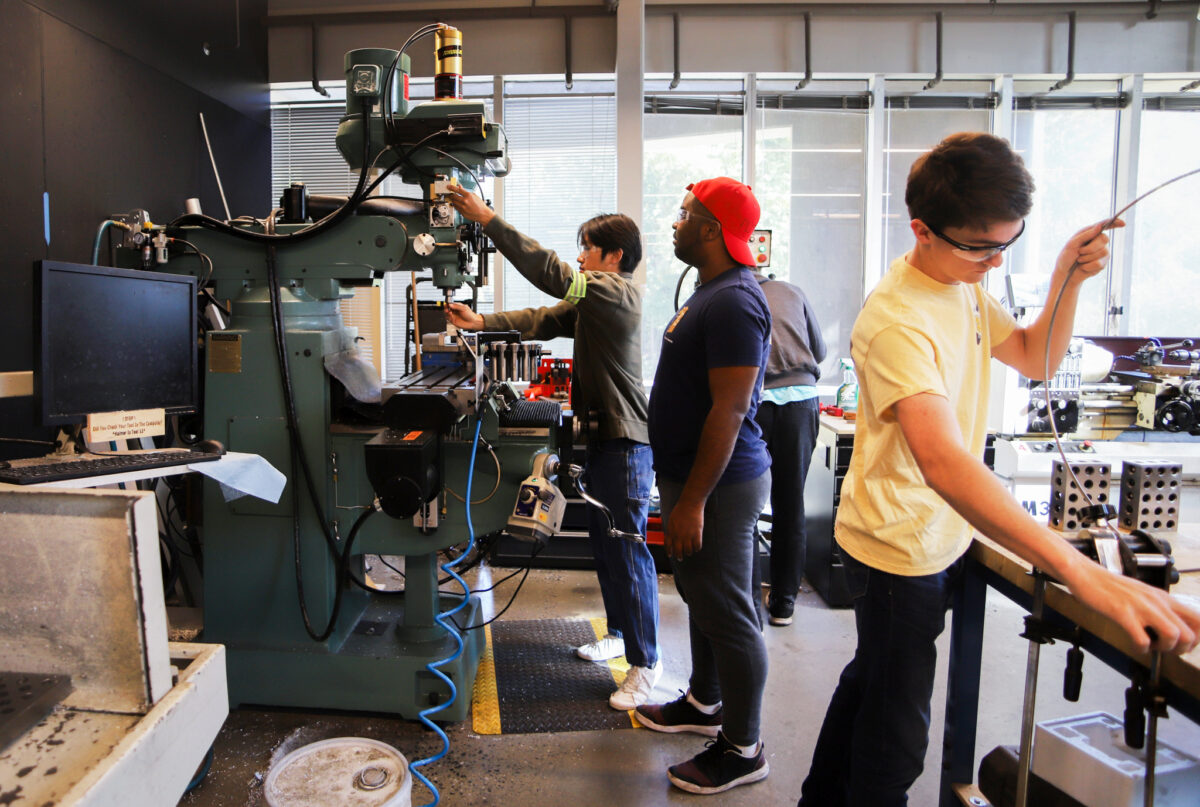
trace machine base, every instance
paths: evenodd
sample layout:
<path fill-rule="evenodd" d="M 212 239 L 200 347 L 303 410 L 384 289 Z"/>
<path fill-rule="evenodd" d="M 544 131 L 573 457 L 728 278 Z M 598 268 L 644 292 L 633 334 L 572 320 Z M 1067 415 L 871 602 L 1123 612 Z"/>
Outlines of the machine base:
<path fill-rule="evenodd" d="M 426 668 L 428 664 L 453 656 L 458 645 L 440 627 L 420 632 L 441 634 L 434 640 L 409 639 L 405 634 L 417 632 L 404 627 L 404 596 L 374 597 L 359 616 L 354 629 L 335 651 L 329 643 L 277 648 L 227 646 L 230 706 L 248 704 L 346 710 L 396 714 L 415 721 L 421 711 L 448 701 L 451 693 L 445 683 Z M 438 722 L 462 722 L 469 713 L 478 663 L 486 641 L 483 629 L 462 630 L 463 651 L 455 660 L 436 668 L 452 680 L 457 691 L 453 704 L 430 716 Z M 476 626 L 482 622 L 480 600 L 473 596 L 453 618 L 457 625 Z M 456 605 L 457 598 L 441 597 L 443 612 Z"/>

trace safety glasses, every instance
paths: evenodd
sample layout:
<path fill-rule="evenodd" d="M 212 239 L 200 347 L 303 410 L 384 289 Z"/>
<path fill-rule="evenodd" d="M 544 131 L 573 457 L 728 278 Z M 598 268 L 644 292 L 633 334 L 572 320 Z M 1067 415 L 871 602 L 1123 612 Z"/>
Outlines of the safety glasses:
<path fill-rule="evenodd" d="M 1017 234 L 1011 239 L 1005 243 L 996 245 L 970 245 L 961 243 L 947 236 L 926 222 L 926 226 L 932 233 L 953 247 L 953 252 L 959 257 L 972 262 L 982 262 L 1002 253 L 1014 244 L 1023 234 L 1026 222 L 1022 220 L 1021 227 Z"/>
<path fill-rule="evenodd" d="M 691 218 L 706 220 L 720 225 L 720 221 L 712 217 L 690 211 L 681 207 L 676 214 L 674 220 L 676 223 L 681 223 Z"/>

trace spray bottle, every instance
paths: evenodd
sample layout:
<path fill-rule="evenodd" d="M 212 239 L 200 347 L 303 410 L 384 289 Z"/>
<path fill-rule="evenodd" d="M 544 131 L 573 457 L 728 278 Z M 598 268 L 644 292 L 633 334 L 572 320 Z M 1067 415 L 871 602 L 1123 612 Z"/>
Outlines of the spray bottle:
<path fill-rule="evenodd" d="M 858 386 L 852 358 L 842 358 L 840 362 L 843 374 L 843 381 L 836 391 L 836 405 L 845 411 L 856 411 L 858 396 Z"/>

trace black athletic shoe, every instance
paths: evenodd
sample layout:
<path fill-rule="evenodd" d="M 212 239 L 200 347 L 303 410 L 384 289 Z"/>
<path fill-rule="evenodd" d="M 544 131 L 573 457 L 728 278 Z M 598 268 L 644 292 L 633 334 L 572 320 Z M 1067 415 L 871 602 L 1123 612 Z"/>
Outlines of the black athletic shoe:
<path fill-rule="evenodd" d="M 769 623 L 774 626 L 786 626 L 793 623 L 794 602 L 782 600 L 770 600 L 768 606 Z"/>
<path fill-rule="evenodd" d="M 716 738 L 706 744 L 706 750 L 686 762 L 668 768 L 668 777 L 673 785 L 690 793 L 703 794 L 713 794 L 723 792 L 737 786 L 764 780 L 769 772 L 769 766 L 765 758 L 761 742 L 755 756 L 748 758 L 742 756 L 737 748 L 720 732 Z"/>
<path fill-rule="evenodd" d="M 719 708 L 714 714 L 708 715 L 696 708 L 688 701 L 686 692 L 678 699 L 669 703 L 652 705 L 646 704 L 636 708 L 634 714 L 639 723 L 646 727 L 660 732 L 673 733 L 689 732 L 716 738 L 722 725 L 723 709 Z"/>

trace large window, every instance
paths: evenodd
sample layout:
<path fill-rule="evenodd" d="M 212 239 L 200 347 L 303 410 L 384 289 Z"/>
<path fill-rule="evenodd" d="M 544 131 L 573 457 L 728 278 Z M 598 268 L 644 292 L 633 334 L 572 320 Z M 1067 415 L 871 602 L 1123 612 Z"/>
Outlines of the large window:
<path fill-rule="evenodd" d="M 1131 211 L 1136 216 L 1132 265 L 1125 267 L 1130 279 L 1130 303 L 1128 334 L 1132 336 L 1194 336 L 1198 332 L 1195 299 L 1200 280 L 1200 228 L 1193 224 L 1200 191 L 1200 176 L 1192 176 L 1169 185 L 1146 199 Z M 1137 194 L 1141 194 L 1197 165 L 1194 155 L 1200 139 L 1200 109 L 1160 110 L 1147 108 L 1142 115 Z"/>
<path fill-rule="evenodd" d="M 643 232 L 646 269 L 646 289 L 643 314 L 643 373 L 649 385 L 657 365 L 663 332 L 675 310 L 676 289 L 686 268 L 674 255 L 672 222 L 691 182 L 724 175 L 741 180 L 743 172 L 742 81 L 688 81 L 671 91 L 667 79 L 647 79 L 645 85 L 647 95 L 644 122 L 644 153 Z M 688 298 L 698 278 L 694 270 L 689 272 L 678 292 L 680 304 Z"/>
<path fill-rule="evenodd" d="M 1014 146 L 1022 156 L 1036 186 L 1033 210 L 1028 219 L 1025 231 L 1006 262 L 1011 273 L 1041 275 L 1048 278 L 1064 245 L 1079 229 L 1112 215 L 1120 100 L 1115 82 L 1079 82 L 1062 91 L 1072 95 L 1048 94 L 1045 80 L 1038 82 L 1016 82 L 1017 110 L 1014 114 Z M 1075 317 L 1075 333 L 1100 335 L 1106 332 L 1106 313 L 1110 304 L 1111 272 L 1106 272 L 1084 284 Z M 1115 234 L 1114 250 L 1121 235 Z"/>
<path fill-rule="evenodd" d="M 1080 78 L 1053 92 L 1048 78 L 1012 80 L 1014 109 L 996 125 L 998 94 L 994 81 L 947 79 L 929 88 L 924 81 L 886 78 L 884 110 L 870 110 L 866 79 L 818 80 L 797 91 L 795 77 L 757 76 L 757 107 L 747 121 L 743 78 L 687 76 L 672 89 L 669 76 L 648 76 L 645 81 L 642 231 L 645 249 L 643 373 L 648 383 L 655 372 L 663 329 L 680 301 L 690 295 L 697 277 L 674 257 L 671 222 L 689 183 L 721 174 L 744 180 L 744 133 L 754 133 L 754 189 L 763 207 L 762 227 L 773 231 L 773 273 L 803 287 L 818 311 L 830 352 L 824 378 L 833 378 L 836 359 L 847 353 L 851 325 L 873 280 L 913 245 L 903 190 L 914 159 L 955 131 L 993 131 L 1010 138 L 1034 177 L 1037 190 L 1025 233 L 987 282 L 997 297 L 1023 291 L 1027 318 L 1036 315 L 1057 256 L 1068 239 L 1084 225 L 1106 218 L 1129 198 L 1116 199 L 1117 178 L 1135 174 L 1138 194 L 1191 167 L 1183 158 L 1200 138 L 1200 113 L 1194 94 L 1178 91 L 1193 77 L 1144 79 L 1144 109 L 1129 109 L 1129 95 L 1117 81 Z M 573 263 L 578 255 L 577 229 L 590 216 L 616 211 L 615 100 L 612 76 L 576 76 L 572 90 L 564 90 L 561 77 L 506 79 L 503 115 L 513 170 L 495 190 L 485 182 L 487 198 L 496 198 L 509 222 Z M 1130 229 L 1113 233 L 1111 269 L 1084 285 L 1074 329 L 1080 334 L 1192 335 L 1194 321 L 1187 292 L 1199 277 L 1200 230 L 1187 223 L 1200 178 L 1184 180 L 1143 202 L 1129 219 Z M 348 194 L 356 179 L 333 146 L 343 88 L 330 85 L 334 98 L 317 100 L 306 85 L 273 95 L 273 181 L 271 207 L 289 181 L 304 180 L 313 192 Z M 404 371 L 408 275 L 387 277 L 383 299 L 387 376 Z M 555 303 L 500 261 L 493 272 L 499 303 L 510 310 Z M 491 101 L 492 79 L 467 80 L 467 95 Z M 1119 138 L 1125 115 L 1141 115 L 1124 123 L 1141 134 L 1138 154 Z M 879 160 L 881 199 L 867 199 L 869 170 Z M 428 96 L 428 82 L 414 80 L 411 92 L 417 102 Z M 480 311 L 493 310 L 492 287 L 480 291 Z M 391 179 L 383 192 L 414 195 Z M 427 282 L 417 286 L 421 298 L 438 296 Z M 879 121 L 878 137 L 868 142 L 869 120 Z M 553 352 L 569 356 L 573 347 L 564 341 Z M 879 254 L 863 255 L 867 244 L 880 246 Z"/>
<path fill-rule="evenodd" d="M 802 288 L 816 311 L 829 352 L 821 367 L 823 380 L 835 379 L 839 357 L 848 356 L 851 328 L 861 306 L 868 111 L 865 82 L 815 82 L 801 92 L 794 91 L 796 81 L 761 80 L 757 85 L 755 193 L 763 209 L 760 228 L 772 230 L 772 259 L 767 272 Z"/>
<path fill-rule="evenodd" d="M 558 253 L 559 258 L 574 265 L 579 252 L 577 234 L 580 224 L 596 215 L 616 212 L 615 96 L 612 78 L 574 78 L 572 93 L 564 94 L 562 80 L 505 82 L 504 119 L 513 169 L 504 181 L 503 217 L 516 228 Z M 560 301 L 539 291 L 508 264 L 504 265 L 502 306 L 507 310 L 554 305 Z M 547 346 L 557 356 L 571 357 L 574 348 L 570 340 L 552 340 Z"/>
<path fill-rule="evenodd" d="M 889 80 L 886 84 L 887 102 L 883 148 L 884 152 L 883 223 L 882 233 L 884 270 L 894 260 L 907 253 L 914 245 L 905 198 L 906 179 L 914 161 L 949 134 L 964 131 L 991 132 L 991 83 L 945 81 L 926 91 L 923 82 Z"/>

